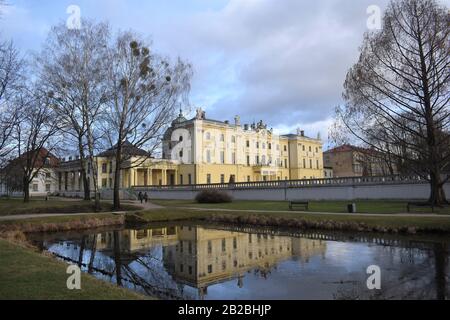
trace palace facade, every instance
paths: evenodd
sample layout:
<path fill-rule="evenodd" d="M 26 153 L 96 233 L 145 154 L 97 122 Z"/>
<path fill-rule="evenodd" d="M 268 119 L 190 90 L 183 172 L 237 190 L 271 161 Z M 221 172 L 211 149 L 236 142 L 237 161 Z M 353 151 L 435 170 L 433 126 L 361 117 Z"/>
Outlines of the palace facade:
<path fill-rule="evenodd" d="M 166 133 L 163 142 L 163 158 L 168 159 L 178 164 L 178 170 L 174 180 L 169 180 L 174 184 L 201 184 L 241 182 L 287 180 L 323 178 L 323 153 L 322 140 L 306 137 L 303 131 L 298 130 L 297 134 L 277 135 L 261 121 L 258 123 L 241 125 L 239 117 L 235 117 L 233 123 L 207 119 L 205 113 L 199 109 L 195 118 L 188 120 L 180 114 Z"/>

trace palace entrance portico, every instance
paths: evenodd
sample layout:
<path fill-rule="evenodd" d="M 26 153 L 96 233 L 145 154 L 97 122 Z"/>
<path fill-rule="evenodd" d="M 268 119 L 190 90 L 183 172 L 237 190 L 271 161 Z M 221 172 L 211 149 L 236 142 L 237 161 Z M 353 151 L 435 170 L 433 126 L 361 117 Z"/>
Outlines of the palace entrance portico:
<path fill-rule="evenodd" d="M 131 169 L 137 177 L 130 186 L 151 186 L 178 185 L 178 171 L 177 166 L 166 162 L 164 163 L 152 163 L 151 166 L 142 168 Z"/>

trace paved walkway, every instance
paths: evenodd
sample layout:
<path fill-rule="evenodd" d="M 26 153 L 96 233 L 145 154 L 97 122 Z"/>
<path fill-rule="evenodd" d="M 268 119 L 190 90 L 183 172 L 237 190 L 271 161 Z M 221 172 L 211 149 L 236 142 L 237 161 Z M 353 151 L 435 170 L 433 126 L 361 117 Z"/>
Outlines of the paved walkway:
<path fill-rule="evenodd" d="M 37 218 L 59 217 L 70 216 L 85 216 L 96 215 L 117 214 L 124 214 L 127 212 L 98 212 L 96 213 L 65 213 L 57 214 L 59 213 L 51 214 L 30 214 L 18 215 L 0 216 L 0 221 L 6 221 L 23 220 Z"/>
<path fill-rule="evenodd" d="M 37 218 L 59 217 L 70 216 L 86 216 L 95 215 L 118 214 L 126 214 L 126 211 L 119 211 L 115 212 L 79 213 L 65 213 L 43 214 L 26 214 L 18 215 L 0 216 L 0 221 L 6 221 L 23 220 Z M 145 203 L 145 202 L 141 204 L 139 201 L 121 201 L 122 204 L 134 205 L 134 206 L 142 208 L 142 210 L 152 210 L 161 209 L 165 207 L 163 207 L 153 204 L 149 202 Z M 67 201 L 71 201 L 69 198 Z M 80 200 L 75 200 L 78 201 Z"/>
<path fill-rule="evenodd" d="M 140 207 L 144 210 L 149 210 L 164 209 L 165 207 L 154 204 L 150 202 L 145 203 L 147 202 L 140 203 L 140 201 L 136 201 L 126 200 L 125 201 L 121 201 L 122 204 L 128 204 Z"/>

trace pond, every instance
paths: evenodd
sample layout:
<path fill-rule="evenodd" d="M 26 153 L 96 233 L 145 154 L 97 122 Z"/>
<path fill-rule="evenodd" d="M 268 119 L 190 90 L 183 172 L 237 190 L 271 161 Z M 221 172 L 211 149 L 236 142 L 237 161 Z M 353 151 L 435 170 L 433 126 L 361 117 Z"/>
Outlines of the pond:
<path fill-rule="evenodd" d="M 68 263 L 81 265 L 82 270 L 98 278 L 148 295 L 166 299 L 262 300 L 271 299 L 448 299 L 449 287 L 449 239 L 437 237 L 430 239 L 418 237 L 405 238 L 400 236 L 338 233 L 230 226 L 208 225 L 187 222 L 174 224 L 158 224 L 135 228 L 93 230 L 79 233 L 64 233 L 33 235 L 29 238 L 36 245 Z M 373 265 L 380 267 L 381 290 L 369 290 L 367 284 L 367 268 Z"/>

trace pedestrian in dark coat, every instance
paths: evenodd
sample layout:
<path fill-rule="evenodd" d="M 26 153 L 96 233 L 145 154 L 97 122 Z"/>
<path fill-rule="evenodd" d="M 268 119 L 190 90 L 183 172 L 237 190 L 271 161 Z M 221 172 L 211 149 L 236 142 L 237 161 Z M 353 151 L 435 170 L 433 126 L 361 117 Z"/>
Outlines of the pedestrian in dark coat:
<path fill-rule="evenodd" d="M 148 201 L 148 196 L 147 192 L 145 192 L 144 197 L 146 204 Z"/>
<path fill-rule="evenodd" d="M 139 192 L 138 197 L 138 198 L 142 205 L 144 197 L 143 196 L 142 192 Z"/>

